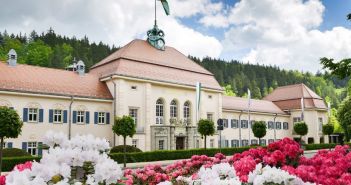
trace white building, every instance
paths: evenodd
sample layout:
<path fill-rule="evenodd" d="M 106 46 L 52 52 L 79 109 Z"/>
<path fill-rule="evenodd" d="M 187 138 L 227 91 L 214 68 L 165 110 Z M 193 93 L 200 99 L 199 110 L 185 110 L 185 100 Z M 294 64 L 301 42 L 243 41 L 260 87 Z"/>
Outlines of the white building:
<path fill-rule="evenodd" d="M 12 51 L 7 62 L 0 62 L 0 106 L 7 106 L 16 110 L 24 123 L 21 135 L 16 139 L 8 139 L 5 146 L 21 148 L 35 155 L 42 153 L 37 148 L 43 134 L 48 130 L 61 131 L 68 135 L 85 134 L 92 134 L 98 137 L 106 137 L 112 145 L 119 145 L 123 142 L 122 138 L 115 136 L 112 131 L 114 116 L 130 115 L 134 118 L 137 130 L 133 138 L 127 138 L 127 144 L 136 146 L 144 151 L 155 150 L 170 150 L 202 147 L 203 142 L 197 130 L 195 106 L 196 102 L 195 82 L 201 82 L 202 86 L 200 110 L 200 118 L 211 119 L 215 122 L 219 118 L 225 118 L 225 128 L 222 132 L 222 146 L 233 147 L 258 142 L 248 127 L 248 110 L 247 99 L 241 98 L 224 96 L 222 88 L 211 73 L 194 62 L 172 47 L 167 47 L 163 50 L 157 49 L 144 40 L 134 40 L 90 68 L 89 73 L 85 73 L 85 67 L 83 62 L 77 62 L 75 70 L 69 71 L 20 64 L 16 64 L 17 55 Z M 251 100 L 250 120 L 267 121 L 268 131 L 263 140 L 264 144 L 286 137 L 295 137 L 292 132 L 293 123 L 301 119 L 301 98 L 304 98 L 304 120 L 308 123 L 309 132 L 304 140 L 316 143 L 324 140 L 321 134 L 321 125 L 327 121 L 327 109 L 322 99 L 303 84 L 280 87 L 262 100 Z M 214 136 L 209 137 L 207 146 L 218 147 L 219 136 L 217 132 Z"/>

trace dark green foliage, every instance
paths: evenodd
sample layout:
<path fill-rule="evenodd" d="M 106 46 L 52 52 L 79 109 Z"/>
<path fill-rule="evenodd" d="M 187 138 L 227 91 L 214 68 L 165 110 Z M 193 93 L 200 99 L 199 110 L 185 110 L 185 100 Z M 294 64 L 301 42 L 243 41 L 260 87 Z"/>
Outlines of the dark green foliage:
<path fill-rule="evenodd" d="M 192 157 L 190 156 L 197 155 L 205 155 L 213 157 L 217 152 L 218 154 L 220 150 L 217 148 L 211 148 L 207 149 L 201 149 L 179 150 L 164 150 L 147 152 L 135 153 L 128 153 L 127 156 L 127 163 L 141 162 L 156 161 L 169 160 L 184 159 L 188 159 Z M 221 151 L 224 155 L 230 156 L 236 153 L 240 153 L 249 149 L 251 148 L 249 147 L 242 147 L 238 148 L 222 148 Z M 123 154 L 121 153 L 109 153 L 110 157 L 119 163 L 123 163 Z"/>
<path fill-rule="evenodd" d="M 198 127 L 198 131 L 201 135 L 202 136 L 204 137 L 204 146 L 206 150 L 206 140 L 207 136 L 210 136 L 214 134 L 215 132 L 215 127 L 213 121 L 206 119 L 201 119 L 200 121 L 199 119 Z"/>
<path fill-rule="evenodd" d="M 1 175 L 3 147 L 4 140 L 7 138 L 17 138 L 18 136 L 21 132 L 23 124 L 19 116 L 16 111 L 7 107 L 0 107 L 0 175 Z"/>
<path fill-rule="evenodd" d="M 348 127 L 351 126 L 351 97 L 346 98 L 343 102 L 339 107 L 337 115 L 337 118 L 339 122 L 345 133 L 345 135 L 347 142 L 349 141 L 351 137 L 350 136 L 351 133 Z"/>
<path fill-rule="evenodd" d="M 116 118 L 114 123 L 113 128 L 114 133 L 118 135 L 119 136 L 128 137 L 126 136 L 132 137 L 136 133 L 136 129 L 133 118 L 129 116 L 124 116 L 121 118 Z"/>
<path fill-rule="evenodd" d="M 31 156 L 30 154 L 21 149 L 15 148 L 7 148 L 3 149 L 3 157 L 18 157 Z"/>
<path fill-rule="evenodd" d="M 264 121 L 255 121 L 253 125 L 252 126 L 252 130 L 255 137 L 259 138 L 259 144 L 261 143 L 260 141 L 266 134 L 267 129 L 266 124 Z"/>
<path fill-rule="evenodd" d="M 124 167 L 126 167 L 126 138 L 127 136 L 132 137 L 136 132 L 136 127 L 133 118 L 129 116 L 124 116 L 121 118 L 117 117 L 115 118 L 115 122 L 112 129 L 113 129 L 113 132 L 119 136 L 123 136 L 123 143 L 124 149 L 123 153 L 125 157 L 124 158 Z"/>
<path fill-rule="evenodd" d="M 322 67 L 331 71 L 331 74 L 333 74 L 337 76 L 341 79 L 348 77 L 350 77 L 351 73 L 351 59 L 344 59 L 336 63 L 332 62 L 335 60 L 333 59 L 329 59 L 324 57 L 320 59 L 321 63 L 324 66 Z"/>
<path fill-rule="evenodd" d="M 21 164 L 27 162 L 27 161 L 31 161 L 36 160 L 34 161 L 39 161 L 41 157 L 38 157 L 31 156 L 27 157 L 5 157 L 3 158 L 3 162 L 2 171 L 11 171 L 17 164 Z"/>
<path fill-rule="evenodd" d="M 110 153 L 123 153 L 124 149 L 124 145 L 120 145 L 118 146 L 112 147 L 110 151 Z M 142 152 L 142 150 L 140 150 L 140 149 L 133 146 L 127 145 L 126 146 L 126 152 L 129 153 L 138 152 Z"/>
<path fill-rule="evenodd" d="M 27 64 L 47 67 L 64 69 L 67 66 L 72 63 L 74 58 L 77 60 L 84 60 L 87 69 L 107 56 L 117 50 L 117 48 L 113 46 L 111 47 L 101 42 L 97 43 L 90 43 L 87 37 L 80 39 L 74 37 L 70 38 L 56 34 L 53 29 L 50 28 L 47 32 L 39 35 L 34 31 L 28 36 L 20 34 L 13 37 L 9 36 L 6 32 L 0 34 L 0 60 L 5 61 L 7 60 L 7 54 L 10 49 L 15 49 L 18 55 L 18 62 Z"/>
<path fill-rule="evenodd" d="M 351 13 L 347 15 L 347 20 L 351 20 Z"/>
<path fill-rule="evenodd" d="M 303 121 L 299 122 L 298 122 L 294 124 L 294 128 L 295 134 L 296 132 L 299 136 L 300 134 L 300 138 L 308 133 L 308 128 L 307 124 Z"/>
<path fill-rule="evenodd" d="M 330 123 L 323 125 L 322 130 L 323 134 L 326 135 L 331 135 L 334 131 L 334 125 Z"/>
<path fill-rule="evenodd" d="M 331 147 L 335 147 L 336 145 L 335 143 L 327 144 L 328 143 L 324 143 L 322 144 L 307 144 L 303 146 L 305 146 L 305 150 L 314 150 L 327 149 Z"/>

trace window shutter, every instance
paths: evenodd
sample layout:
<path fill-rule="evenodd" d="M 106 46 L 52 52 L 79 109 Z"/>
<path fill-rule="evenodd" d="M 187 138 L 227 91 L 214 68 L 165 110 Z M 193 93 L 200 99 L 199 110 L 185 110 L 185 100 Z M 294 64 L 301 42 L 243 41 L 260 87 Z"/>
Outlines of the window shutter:
<path fill-rule="evenodd" d="M 106 124 L 110 124 L 110 113 L 108 112 L 106 112 Z"/>
<path fill-rule="evenodd" d="M 63 113 L 63 123 L 67 123 L 67 110 L 64 110 Z"/>
<path fill-rule="evenodd" d="M 22 142 L 22 150 L 27 151 L 27 142 Z"/>
<path fill-rule="evenodd" d="M 13 143 L 12 142 L 8 142 L 7 144 L 7 148 L 13 148 Z"/>
<path fill-rule="evenodd" d="M 42 152 L 43 148 L 42 150 L 43 146 L 43 143 L 42 142 L 38 142 L 38 155 L 41 156 L 42 156 Z"/>
<path fill-rule="evenodd" d="M 53 123 L 53 110 L 51 109 L 49 109 L 49 123 Z"/>
<path fill-rule="evenodd" d="M 43 109 L 39 109 L 39 122 L 42 123 L 43 121 L 44 110 Z"/>
<path fill-rule="evenodd" d="M 76 120 L 77 116 L 77 111 L 73 111 L 73 123 L 76 123 L 77 122 L 77 118 Z"/>
<path fill-rule="evenodd" d="M 28 120 L 28 108 L 23 108 L 23 122 L 27 122 Z"/>
<path fill-rule="evenodd" d="M 86 115 L 85 116 L 86 124 L 89 124 L 90 120 L 90 115 L 89 111 L 86 111 L 85 113 Z"/>
<path fill-rule="evenodd" d="M 94 124 L 98 124 L 98 112 L 94 112 Z"/>

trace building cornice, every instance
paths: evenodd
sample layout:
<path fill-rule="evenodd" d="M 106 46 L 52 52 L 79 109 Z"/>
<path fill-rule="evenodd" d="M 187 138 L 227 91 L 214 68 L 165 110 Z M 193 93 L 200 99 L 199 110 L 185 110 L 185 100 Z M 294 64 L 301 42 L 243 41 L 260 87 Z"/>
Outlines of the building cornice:
<path fill-rule="evenodd" d="M 171 86 L 176 87 L 188 89 L 196 89 L 195 84 L 194 86 L 187 84 L 173 82 L 158 80 L 146 78 L 144 78 L 133 76 L 122 74 L 115 73 L 107 76 L 105 76 L 100 78 L 100 81 L 106 81 L 117 78 L 122 79 L 137 81 L 151 83 L 167 86 Z M 221 90 L 212 88 L 205 87 L 202 87 L 203 90 L 210 92 L 222 93 L 225 91 Z"/>
<path fill-rule="evenodd" d="M 79 96 L 71 95 L 64 95 L 52 93 L 44 93 L 36 92 L 24 91 L 6 90 L 0 90 L 0 94 L 11 95 L 19 95 L 23 96 L 23 95 L 27 96 L 38 97 L 50 98 L 63 99 L 71 99 L 71 97 L 74 97 L 75 100 L 89 101 L 104 102 L 113 102 L 113 100 L 111 99 L 107 99 L 95 98 Z"/>

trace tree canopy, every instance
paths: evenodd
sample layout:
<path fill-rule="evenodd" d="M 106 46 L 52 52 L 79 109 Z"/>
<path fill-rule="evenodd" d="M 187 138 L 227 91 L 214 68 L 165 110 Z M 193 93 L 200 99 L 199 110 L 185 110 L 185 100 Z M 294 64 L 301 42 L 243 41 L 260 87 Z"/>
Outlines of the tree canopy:
<path fill-rule="evenodd" d="M 338 111 L 337 118 L 345 133 L 345 138 L 346 136 L 347 141 L 349 141 L 351 137 L 350 136 L 351 133 L 349 131 L 348 126 L 351 125 L 351 97 L 349 97 L 345 99 L 339 107 Z"/>
<path fill-rule="evenodd" d="M 255 137 L 259 138 L 259 144 L 261 144 L 261 138 L 263 138 L 266 134 L 267 130 L 265 129 L 267 129 L 266 124 L 264 121 L 255 121 L 253 125 L 252 126 L 252 130 Z"/>
<path fill-rule="evenodd" d="M 124 138 L 128 136 L 131 137 L 136 133 L 136 126 L 135 126 L 133 118 L 129 116 L 123 116 L 122 118 L 118 117 L 115 120 L 115 124 L 114 122 L 113 129 L 114 133 L 118 135 L 119 136 L 123 136 Z"/>
<path fill-rule="evenodd" d="M 200 121 L 199 119 L 198 127 L 198 131 L 201 135 L 202 136 L 205 138 L 204 142 L 205 150 L 206 148 L 206 137 L 214 134 L 215 132 L 215 126 L 213 122 L 213 121 L 206 119 L 201 119 Z"/>
<path fill-rule="evenodd" d="M 298 122 L 294 124 L 294 131 L 301 137 L 307 134 L 308 132 L 308 125 L 303 121 L 299 122 Z"/>
<path fill-rule="evenodd" d="M 2 154 L 4 139 L 9 138 L 17 138 L 19 134 L 20 134 L 22 130 L 23 122 L 21 121 L 19 116 L 16 111 L 7 107 L 0 107 L 0 141 L 1 139 L 0 146 L 0 174 L 1 176 L 2 160 Z"/>

